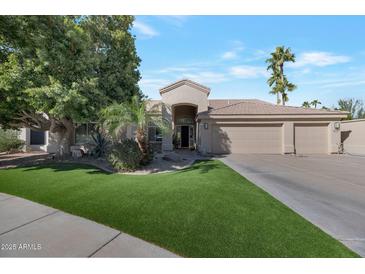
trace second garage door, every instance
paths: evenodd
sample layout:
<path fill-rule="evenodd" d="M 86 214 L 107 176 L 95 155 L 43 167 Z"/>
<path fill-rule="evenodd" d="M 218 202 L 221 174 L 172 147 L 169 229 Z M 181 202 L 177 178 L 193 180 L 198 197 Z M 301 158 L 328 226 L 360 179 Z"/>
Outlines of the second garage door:
<path fill-rule="evenodd" d="M 328 124 L 302 124 L 300 125 L 295 125 L 295 146 L 296 154 L 328 154 Z"/>
<path fill-rule="evenodd" d="M 215 125 L 213 128 L 213 144 L 212 148 L 214 153 L 221 154 L 231 153 L 272 154 L 282 154 L 282 124 L 269 125 L 257 124 L 243 124 L 241 125 Z"/>

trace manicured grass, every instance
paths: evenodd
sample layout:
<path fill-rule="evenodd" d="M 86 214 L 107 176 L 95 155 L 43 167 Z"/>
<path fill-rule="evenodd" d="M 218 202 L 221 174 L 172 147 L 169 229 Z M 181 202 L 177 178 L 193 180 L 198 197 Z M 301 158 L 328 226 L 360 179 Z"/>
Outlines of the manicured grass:
<path fill-rule="evenodd" d="M 106 174 L 90 166 L 64 164 L 0 170 L 0 191 L 29 199 L 70 213 L 88 218 L 146 240 L 186 257 L 357 257 L 357 255 L 266 193 L 242 177 L 219 161 L 207 161 L 197 163 L 190 168 L 179 172 L 141 176 L 115 175 Z"/>

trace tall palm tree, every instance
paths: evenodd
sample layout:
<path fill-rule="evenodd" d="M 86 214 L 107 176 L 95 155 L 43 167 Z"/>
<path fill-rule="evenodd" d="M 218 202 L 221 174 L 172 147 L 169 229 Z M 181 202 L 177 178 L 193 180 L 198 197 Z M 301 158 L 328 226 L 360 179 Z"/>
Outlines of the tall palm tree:
<path fill-rule="evenodd" d="M 270 77 L 267 81 L 268 85 L 272 88 L 270 92 L 270 94 L 273 94 L 277 96 L 277 104 L 279 105 L 281 103 L 280 94 L 280 89 L 278 85 L 277 84 L 278 79 L 280 78 L 279 73 L 277 70 L 273 71 Z"/>
<path fill-rule="evenodd" d="M 314 106 L 314 108 L 317 108 L 317 105 L 321 105 L 322 104 L 319 100 L 315 99 L 316 100 L 312 100 L 310 103 L 310 105 Z"/>
<path fill-rule="evenodd" d="M 166 133 L 169 129 L 169 123 L 158 114 L 157 108 L 162 107 L 156 105 L 147 111 L 148 100 L 141 99 L 137 96 L 133 96 L 130 102 L 124 102 L 120 104 L 114 103 L 107 107 L 101 111 L 101 122 L 103 126 L 113 138 L 116 141 L 120 139 L 122 134 L 128 126 L 132 127 L 136 126 L 136 141 L 145 160 L 148 156 L 148 146 L 147 135 L 148 125 L 151 123 L 160 128 L 162 133 Z"/>
<path fill-rule="evenodd" d="M 290 48 L 285 48 L 284 45 L 276 48 L 275 52 L 271 53 L 271 57 L 266 60 L 266 62 L 268 65 L 267 69 L 272 71 L 271 77 L 267 81 L 269 85 L 272 89 L 270 93 L 277 94 L 277 104 L 280 104 L 280 94 L 281 96 L 281 102 L 284 106 L 286 101 L 288 101 L 288 96 L 287 91 L 289 92 L 293 91 L 296 87 L 294 84 L 289 82 L 286 77 L 284 73 L 284 66 L 285 62 L 295 62 L 295 55 L 292 53 Z"/>

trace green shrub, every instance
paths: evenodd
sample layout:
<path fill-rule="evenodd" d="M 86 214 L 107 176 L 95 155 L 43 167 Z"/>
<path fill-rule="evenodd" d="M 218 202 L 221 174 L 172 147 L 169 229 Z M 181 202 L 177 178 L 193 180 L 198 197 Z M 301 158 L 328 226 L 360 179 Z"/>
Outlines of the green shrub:
<path fill-rule="evenodd" d="M 118 143 L 114 144 L 109 155 L 109 160 L 113 167 L 120 171 L 132 171 L 139 167 L 141 163 L 143 156 L 138 146 L 137 142 L 131 139 L 126 139 Z"/>
<path fill-rule="evenodd" d="M 24 142 L 18 138 L 19 134 L 19 131 L 13 130 L 4 130 L 0 128 L 0 152 L 10 152 L 15 150 L 20 150 L 24 144 Z"/>

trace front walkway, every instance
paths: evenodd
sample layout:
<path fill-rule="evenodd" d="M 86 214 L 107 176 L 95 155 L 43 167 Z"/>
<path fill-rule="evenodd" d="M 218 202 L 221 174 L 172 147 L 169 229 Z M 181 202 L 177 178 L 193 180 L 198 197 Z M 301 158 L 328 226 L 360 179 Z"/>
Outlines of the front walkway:
<path fill-rule="evenodd" d="M 51 157 L 48 153 L 41 151 L 31 151 L 33 152 L 28 152 L 26 153 L 22 152 L 9 154 L 5 153 L 0 153 L 0 169 L 3 168 L 7 168 L 16 167 L 20 165 L 39 164 L 46 161 Z"/>
<path fill-rule="evenodd" d="M 210 158 L 201 155 L 196 151 L 191 151 L 187 149 L 177 149 L 179 150 L 168 151 L 161 153 L 155 154 L 153 161 L 147 165 L 139 168 L 133 172 L 127 172 L 124 174 L 133 175 L 145 175 L 155 173 L 160 173 L 171 172 L 181 170 L 190 166 L 197 160 L 205 160 Z"/>
<path fill-rule="evenodd" d="M 83 218 L 79 217 L 45 206 L 20 198 L 6 194 L 0 193 L 0 257 L 160 257 L 164 258 L 169 257 L 179 257 L 170 252 L 159 247 L 129 235 L 108 227 Z"/>

